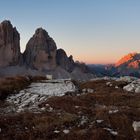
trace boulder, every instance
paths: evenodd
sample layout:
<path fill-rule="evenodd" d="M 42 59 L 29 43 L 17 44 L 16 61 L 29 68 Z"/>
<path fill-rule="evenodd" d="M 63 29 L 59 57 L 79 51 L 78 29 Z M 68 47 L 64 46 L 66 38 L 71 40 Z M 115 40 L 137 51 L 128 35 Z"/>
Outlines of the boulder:
<path fill-rule="evenodd" d="M 140 93 L 140 86 L 138 86 L 137 88 L 136 86 L 135 93 Z"/>
<path fill-rule="evenodd" d="M 9 66 L 18 65 L 21 57 L 20 48 L 20 36 L 16 28 L 11 25 L 13 24 L 9 23 L 11 22 L 6 20 L 1 23 L 0 24 L 0 67 L 4 67 Z"/>

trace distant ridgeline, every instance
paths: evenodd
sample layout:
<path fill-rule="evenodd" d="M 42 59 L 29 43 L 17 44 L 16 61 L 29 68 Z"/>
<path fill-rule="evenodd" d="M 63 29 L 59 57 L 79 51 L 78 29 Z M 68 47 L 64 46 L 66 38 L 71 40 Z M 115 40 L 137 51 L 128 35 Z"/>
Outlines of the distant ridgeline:
<path fill-rule="evenodd" d="M 121 58 L 116 64 L 112 65 L 89 65 L 90 70 L 94 72 L 97 76 L 114 76 L 112 77 L 128 76 L 139 77 L 140 79 L 140 53 L 131 53 Z"/>
<path fill-rule="evenodd" d="M 66 53 L 63 49 L 57 49 L 56 43 L 55 42 L 48 34 L 44 29 L 40 28 L 38 28 L 35 32 L 35 33 L 28 42 L 25 49 L 24 53 L 20 53 L 20 35 L 15 27 L 12 26 L 11 22 L 6 20 L 1 23 L 0 24 L 0 76 L 29 75 L 42 75 L 49 74 L 53 75 L 54 78 L 63 78 L 84 79 L 88 79 L 93 77 L 93 74 L 89 73 L 89 71 L 88 67 L 84 64 L 74 62 L 72 55 L 68 57 Z"/>

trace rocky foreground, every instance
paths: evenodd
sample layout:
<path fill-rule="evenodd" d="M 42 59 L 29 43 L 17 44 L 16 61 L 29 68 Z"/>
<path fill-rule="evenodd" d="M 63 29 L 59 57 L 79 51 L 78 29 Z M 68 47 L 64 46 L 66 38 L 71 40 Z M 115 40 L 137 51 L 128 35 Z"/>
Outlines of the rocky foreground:
<path fill-rule="evenodd" d="M 77 140 L 79 139 L 84 140 L 88 139 L 95 140 L 123 140 L 140 139 L 140 93 L 139 89 L 140 85 L 140 80 L 136 78 L 132 77 L 113 78 L 107 77 L 101 78 L 97 78 L 90 81 L 82 82 L 73 81 L 69 79 L 63 80 L 42 80 L 42 78 L 34 79 L 30 80 L 26 76 L 26 80 L 22 77 L 16 79 L 20 79 L 20 81 L 27 81 L 19 88 L 23 89 L 18 92 L 17 87 L 20 83 L 18 81 L 18 85 L 14 85 L 15 93 L 8 94 L 6 98 L 0 101 L 0 138 L 3 140 L 23 140 L 28 139 L 32 140 L 36 139 L 41 140 L 51 139 L 60 140 Z M 28 84 L 24 84 L 27 82 L 28 80 Z M 2 86 L 2 80 L 1 83 Z"/>

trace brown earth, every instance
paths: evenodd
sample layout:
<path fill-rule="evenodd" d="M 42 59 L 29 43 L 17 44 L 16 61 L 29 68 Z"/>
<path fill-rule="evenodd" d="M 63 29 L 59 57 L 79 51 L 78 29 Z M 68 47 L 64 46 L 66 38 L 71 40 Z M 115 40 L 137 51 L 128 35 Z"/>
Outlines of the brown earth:
<path fill-rule="evenodd" d="M 95 92 L 91 93 L 87 93 L 76 96 L 73 93 L 73 96 L 68 95 L 60 97 L 53 97 L 49 98 L 46 102 L 39 105 L 40 108 L 45 108 L 46 110 L 42 113 L 35 113 L 27 112 L 15 114 L 3 115 L 0 116 L 0 139 L 3 140 L 65 140 L 129 140 L 140 139 L 140 132 L 135 132 L 132 126 L 133 121 L 140 121 L 140 94 L 127 93 L 122 90 L 122 86 L 126 84 L 125 82 L 113 82 L 111 87 L 105 84 L 109 81 L 99 80 L 101 81 L 87 82 L 83 83 L 79 83 L 80 90 L 87 88 L 93 88 Z M 119 133 L 115 135 L 110 133 L 109 128 L 113 131 Z M 52 109 L 48 111 L 48 104 Z M 116 84 L 119 88 L 115 88 Z M 1 102 L 0 106 L 4 105 Z M 101 122 L 98 120 L 102 120 Z M 70 131 L 63 131 L 68 130 Z"/>
<path fill-rule="evenodd" d="M 24 77 L 26 76 L 18 76 L 16 77 L 12 77 L 0 78 L 0 100 L 2 100 L 6 98 L 9 94 L 15 94 L 19 92 L 20 90 L 24 89 L 28 86 L 33 82 L 36 82 L 40 80 L 46 80 L 46 77 L 40 76 L 33 76 L 35 77 L 29 76 Z"/>

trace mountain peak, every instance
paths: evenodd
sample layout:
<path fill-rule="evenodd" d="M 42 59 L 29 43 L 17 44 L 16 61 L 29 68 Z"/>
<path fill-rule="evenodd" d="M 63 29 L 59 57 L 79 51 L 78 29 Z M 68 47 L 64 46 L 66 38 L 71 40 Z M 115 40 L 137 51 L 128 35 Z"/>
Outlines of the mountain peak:
<path fill-rule="evenodd" d="M 5 20 L 0 23 L 2 24 L 10 24 L 11 26 L 11 24 L 10 20 Z"/>
<path fill-rule="evenodd" d="M 36 29 L 35 34 L 38 34 L 36 35 L 41 34 L 48 35 L 48 32 L 44 29 L 41 27 Z"/>
<path fill-rule="evenodd" d="M 4 20 L 4 21 L 0 23 L 0 67 L 3 67 L 11 65 L 17 65 L 19 63 L 19 59 L 21 54 L 20 53 L 20 45 L 19 43 L 20 39 L 20 35 L 16 29 L 14 26 L 13 28 L 13 26 L 9 20 Z"/>
<path fill-rule="evenodd" d="M 121 58 L 115 65 L 115 67 L 117 67 L 121 65 L 126 64 L 131 62 L 132 64 L 133 61 L 140 60 L 140 53 L 134 52 L 135 53 L 130 53 Z"/>

